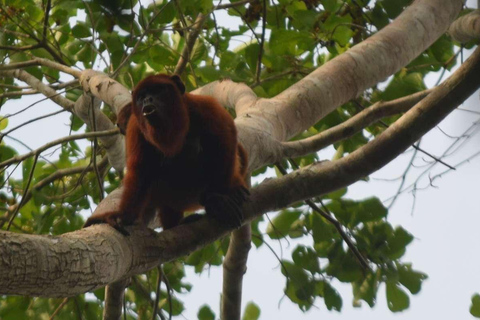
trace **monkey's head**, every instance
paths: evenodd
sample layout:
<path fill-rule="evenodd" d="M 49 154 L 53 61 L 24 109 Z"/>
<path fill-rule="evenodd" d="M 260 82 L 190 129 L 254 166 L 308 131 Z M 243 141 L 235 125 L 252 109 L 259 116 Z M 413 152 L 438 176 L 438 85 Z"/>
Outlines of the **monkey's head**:
<path fill-rule="evenodd" d="M 163 74 L 156 75 L 147 77 L 140 82 L 132 92 L 133 107 L 132 111 L 138 122 L 141 130 L 147 141 L 148 141 L 168 156 L 174 155 L 180 151 L 183 146 L 184 141 L 189 128 L 189 117 L 188 108 L 184 100 L 185 87 L 180 78 L 176 75 L 170 76 Z"/>

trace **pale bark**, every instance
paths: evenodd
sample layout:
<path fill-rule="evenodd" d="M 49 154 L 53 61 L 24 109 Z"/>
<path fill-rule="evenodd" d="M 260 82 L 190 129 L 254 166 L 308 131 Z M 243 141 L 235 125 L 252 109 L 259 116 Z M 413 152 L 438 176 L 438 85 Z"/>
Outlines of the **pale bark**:
<path fill-rule="evenodd" d="M 313 153 L 326 147 L 332 144 L 350 137 L 359 132 L 366 127 L 386 117 L 406 112 L 430 93 L 433 89 L 430 89 L 391 101 L 380 101 L 365 109 L 344 122 L 336 126 L 305 139 L 281 143 L 283 158 L 291 158 L 303 156 Z"/>
<path fill-rule="evenodd" d="M 448 30 L 449 35 L 455 40 L 462 43 L 465 43 L 472 40 L 480 38 L 480 10 L 476 10 L 463 16 L 458 19 L 452 24 Z"/>
<path fill-rule="evenodd" d="M 131 102 L 131 95 L 129 90 L 119 83 L 111 78 L 106 74 L 89 69 L 82 72 L 79 77 L 80 83 L 86 93 L 90 93 L 112 107 L 114 112 L 118 115 L 121 109 Z"/>
<path fill-rule="evenodd" d="M 209 218 L 205 218 L 196 222 L 167 230 L 157 234 L 151 230 L 137 227 L 129 227 L 130 237 L 125 237 L 107 225 L 98 225 L 59 236 L 44 236 L 19 234 L 0 231 L 0 294 L 15 294 L 56 297 L 67 297 L 98 288 L 127 276 L 144 272 L 159 264 L 181 257 L 225 235 L 230 231 Z M 480 86 L 480 48 L 447 80 L 373 141 L 342 159 L 332 162 L 325 162 L 309 166 L 277 179 L 271 179 L 252 189 L 250 200 L 243 207 L 246 223 L 266 212 L 281 209 L 293 203 L 332 191 L 350 184 L 372 173 L 386 164 L 405 150 L 458 106 Z M 111 203 L 98 209 L 105 210 L 114 205 L 119 192 L 113 192 Z"/>
<path fill-rule="evenodd" d="M 110 119 L 100 110 L 101 100 L 93 96 L 90 96 L 85 93 L 76 100 L 74 107 L 74 113 L 78 116 L 94 131 L 107 131 L 116 128 Z M 125 166 L 125 144 L 123 135 L 117 134 L 117 135 L 101 137 L 99 139 L 102 145 L 105 149 L 110 163 L 117 171 L 122 171 Z"/>
<path fill-rule="evenodd" d="M 3 68 L 0 68 L 0 76 L 15 78 L 27 83 L 33 88 L 47 97 L 63 108 L 68 110 L 72 110 L 74 103 L 70 100 L 58 94 L 56 90 L 53 89 L 25 71 L 20 69 L 10 70 L 8 69 L 3 72 Z M 9 66 L 8 64 L 4 66 Z"/>
<path fill-rule="evenodd" d="M 389 25 L 363 42 L 325 64 L 283 92 L 271 99 L 259 99 L 247 109 L 237 112 L 236 124 L 239 131 L 239 138 L 251 156 L 249 160 L 250 169 L 254 169 L 280 160 L 283 156 L 281 149 L 281 142 L 287 140 L 307 129 L 336 108 L 355 97 L 368 88 L 385 79 L 413 60 L 445 32 L 450 24 L 458 14 L 463 4 L 462 0 L 417 0 Z M 225 96 L 224 86 L 212 83 L 209 91 L 201 91 L 216 97 Z"/>

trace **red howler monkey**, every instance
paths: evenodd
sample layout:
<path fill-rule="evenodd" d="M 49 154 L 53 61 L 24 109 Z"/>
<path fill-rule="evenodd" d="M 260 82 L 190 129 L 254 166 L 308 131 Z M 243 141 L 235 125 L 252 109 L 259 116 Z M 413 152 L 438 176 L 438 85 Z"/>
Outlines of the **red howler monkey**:
<path fill-rule="evenodd" d="M 132 103 L 126 106 L 119 115 L 119 127 L 126 130 L 127 170 L 123 183 L 123 193 L 118 211 L 103 213 L 90 217 L 84 227 L 94 224 L 107 223 L 122 232 L 122 226 L 132 224 L 137 220 L 146 224 L 157 214 L 164 229 L 171 228 L 179 224 L 185 211 L 195 211 L 203 206 L 208 215 L 227 225 L 237 227 L 241 225 L 242 217 L 241 206 L 248 196 L 245 177 L 247 163 L 246 152 L 237 141 L 236 129 L 233 120 L 226 110 L 213 98 L 185 93 L 185 86 L 177 75 L 169 76 L 161 74 L 147 77 L 139 83 L 132 93 Z"/>

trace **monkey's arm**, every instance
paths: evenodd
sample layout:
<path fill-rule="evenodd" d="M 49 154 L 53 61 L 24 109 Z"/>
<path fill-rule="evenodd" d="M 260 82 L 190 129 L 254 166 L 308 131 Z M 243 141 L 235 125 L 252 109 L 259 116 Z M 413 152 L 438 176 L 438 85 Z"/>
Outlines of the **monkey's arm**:
<path fill-rule="evenodd" d="M 144 139 L 136 122 L 135 117 L 131 117 L 129 121 L 127 133 L 127 172 L 123 182 L 123 191 L 120 206 L 118 211 L 111 211 L 93 215 L 85 222 L 84 228 L 94 224 L 107 223 L 126 235 L 126 231 L 121 227 L 124 225 L 131 225 L 142 215 L 149 201 L 151 185 L 152 174 L 147 171 L 155 169 L 149 168 L 148 161 L 149 156 L 147 152 L 151 147 Z"/>

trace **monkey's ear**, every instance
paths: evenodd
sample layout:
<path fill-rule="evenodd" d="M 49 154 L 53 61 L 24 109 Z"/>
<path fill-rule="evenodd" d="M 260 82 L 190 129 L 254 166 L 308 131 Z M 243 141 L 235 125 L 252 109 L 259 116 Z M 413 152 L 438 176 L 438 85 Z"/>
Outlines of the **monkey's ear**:
<path fill-rule="evenodd" d="M 185 86 L 182 81 L 178 75 L 172 75 L 170 78 L 177 86 L 181 93 L 182 94 L 186 93 L 185 92 Z"/>

